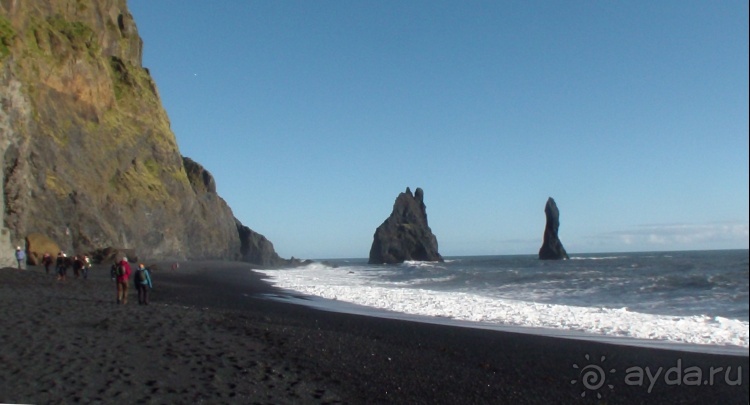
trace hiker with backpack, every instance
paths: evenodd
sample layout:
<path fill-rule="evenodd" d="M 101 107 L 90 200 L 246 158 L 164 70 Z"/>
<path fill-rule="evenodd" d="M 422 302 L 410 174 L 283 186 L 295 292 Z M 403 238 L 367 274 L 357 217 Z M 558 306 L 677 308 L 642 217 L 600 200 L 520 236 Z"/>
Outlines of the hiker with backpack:
<path fill-rule="evenodd" d="M 123 257 L 121 261 L 116 265 L 115 270 L 116 279 L 117 287 L 117 304 L 127 304 L 128 290 L 128 286 L 129 280 L 131 273 L 131 269 L 126 257 Z"/>
<path fill-rule="evenodd" d="M 152 287 L 152 283 L 150 275 L 150 271 L 141 263 L 135 273 L 134 277 L 134 281 L 138 293 L 138 297 L 139 305 L 148 305 L 148 295 L 149 291 Z"/>

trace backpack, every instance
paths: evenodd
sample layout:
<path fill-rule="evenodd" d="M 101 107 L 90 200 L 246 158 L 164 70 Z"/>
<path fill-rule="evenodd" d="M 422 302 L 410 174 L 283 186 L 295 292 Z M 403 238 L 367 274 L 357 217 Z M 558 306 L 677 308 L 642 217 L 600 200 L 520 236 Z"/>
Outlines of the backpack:
<path fill-rule="evenodd" d="M 144 284 L 146 283 L 146 279 L 145 270 L 141 269 L 140 269 L 136 271 L 135 276 L 135 281 L 140 284 Z"/>
<path fill-rule="evenodd" d="M 125 275 L 125 269 L 123 265 L 122 264 L 118 264 L 116 268 L 116 274 L 119 278 L 120 277 Z"/>

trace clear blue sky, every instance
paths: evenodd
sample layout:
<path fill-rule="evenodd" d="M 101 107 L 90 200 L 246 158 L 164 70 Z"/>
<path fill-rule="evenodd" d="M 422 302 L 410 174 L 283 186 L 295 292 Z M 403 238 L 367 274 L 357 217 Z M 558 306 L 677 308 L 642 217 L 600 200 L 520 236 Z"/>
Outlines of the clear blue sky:
<path fill-rule="evenodd" d="M 390 215 L 394 199 L 407 188 L 423 188 L 429 223 L 444 256 L 486 254 L 537 254 L 545 225 L 544 204 L 551 195 L 561 211 L 560 239 L 570 253 L 632 251 L 748 248 L 748 154 L 748 1 L 498 1 L 378 0 L 266 1 L 128 0 L 144 45 L 143 63 L 154 77 L 182 153 L 204 165 L 215 177 L 217 189 L 242 223 L 269 238 L 282 257 L 318 258 L 367 257 L 375 229 Z"/>

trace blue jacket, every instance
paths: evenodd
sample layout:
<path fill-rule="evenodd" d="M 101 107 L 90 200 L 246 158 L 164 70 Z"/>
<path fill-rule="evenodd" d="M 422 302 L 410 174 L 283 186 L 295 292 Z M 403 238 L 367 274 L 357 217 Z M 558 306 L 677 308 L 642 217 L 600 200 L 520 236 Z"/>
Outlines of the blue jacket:
<path fill-rule="evenodd" d="M 144 280 L 139 283 L 144 284 L 150 288 L 153 288 L 152 283 L 151 276 L 150 278 L 150 273 L 147 268 L 142 268 L 144 269 L 138 269 L 136 270 L 136 274 L 137 276 L 137 272 L 142 272 L 144 277 Z"/>

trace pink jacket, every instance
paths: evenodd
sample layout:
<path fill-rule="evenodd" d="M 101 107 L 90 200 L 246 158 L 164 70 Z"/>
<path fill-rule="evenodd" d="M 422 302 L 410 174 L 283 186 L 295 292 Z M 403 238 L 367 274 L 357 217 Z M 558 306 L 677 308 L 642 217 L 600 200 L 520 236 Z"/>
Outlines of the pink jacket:
<path fill-rule="evenodd" d="M 128 262 L 124 260 L 120 262 L 120 264 L 124 269 L 124 275 L 116 277 L 118 282 L 128 281 L 130 277 L 131 273 L 131 268 Z"/>

